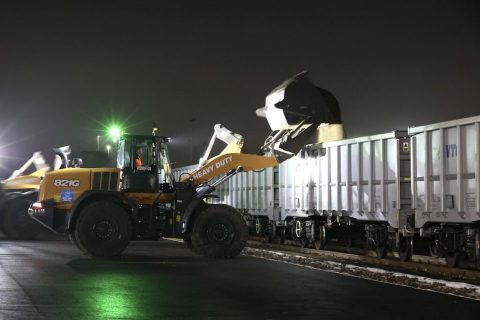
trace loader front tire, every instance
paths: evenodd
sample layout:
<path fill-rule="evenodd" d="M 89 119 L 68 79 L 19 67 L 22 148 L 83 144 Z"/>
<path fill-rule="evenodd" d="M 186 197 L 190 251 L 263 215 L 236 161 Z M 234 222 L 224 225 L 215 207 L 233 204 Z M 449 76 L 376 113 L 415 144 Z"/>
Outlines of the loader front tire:
<path fill-rule="evenodd" d="M 75 232 L 71 232 L 67 235 L 69 236 L 69 240 L 81 251 L 84 253 L 86 253 L 85 249 L 79 245 L 79 244 L 75 236 Z"/>
<path fill-rule="evenodd" d="M 199 213 L 194 222 L 191 235 L 191 241 L 193 246 L 197 252 L 209 258 L 222 259 L 229 259 L 238 256 L 245 246 L 248 238 L 248 232 L 246 223 L 240 212 L 234 208 L 227 205 L 219 204 L 210 206 L 203 211 Z"/>
<path fill-rule="evenodd" d="M 28 216 L 28 210 L 32 202 L 27 199 L 11 199 L 7 205 L 2 220 L 2 229 L 4 233 L 9 239 L 16 240 L 30 240 L 35 238 L 44 228 L 37 222 Z"/>
<path fill-rule="evenodd" d="M 96 257 L 110 257 L 119 255 L 127 248 L 132 236 L 132 223 L 126 211 L 120 204 L 107 200 L 102 200 L 90 203 L 79 213 L 72 236 L 74 240 L 74 244 L 87 254 Z"/>
<path fill-rule="evenodd" d="M 183 239 L 185 244 L 189 250 L 190 249 L 193 253 L 197 254 L 201 254 L 192 243 L 192 239 L 191 239 L 190 235 L 185 235 Z"/>

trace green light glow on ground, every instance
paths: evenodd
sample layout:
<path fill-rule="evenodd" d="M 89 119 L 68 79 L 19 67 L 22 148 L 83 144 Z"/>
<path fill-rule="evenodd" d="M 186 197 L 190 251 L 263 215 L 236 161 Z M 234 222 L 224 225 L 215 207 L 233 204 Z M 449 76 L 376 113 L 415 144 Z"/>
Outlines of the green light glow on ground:
<path fill-rule="evenodd" d="M 110 275 L 106 274 L 102 276 L 97 276 L 90 279 L 95 288 L 92 292 L 89 298 L 89 303 L 95 311 L 94 313 L 98 314 L 100 319 L 110 318 L 111 319 L 119 319 L 126 318 L 131 319 L 142 312 L 139 312 L 138 297 L 134 296 L 133 293 L 137 292 L 138 283 L 134 282 L 135 278 L 127 275 Z"/>
<path fill-rule="evenodd" d="M 95 315 L 95 319 L 149 319 L 154 312 L 158 315 L 159 310 L 163 310 L 162 306 L 170 305 L 170 296 L 174 287 L 166 278 L 157 276 L 121 272 L 123 273 L 107 273 L 91 275 L 83 279 L 81 286 L 77 292 L 78 294 L 79 303 L 82 307 L 83 312 L 89 315 Z M 164 290 L 158 291 L 158 284 Z"/>

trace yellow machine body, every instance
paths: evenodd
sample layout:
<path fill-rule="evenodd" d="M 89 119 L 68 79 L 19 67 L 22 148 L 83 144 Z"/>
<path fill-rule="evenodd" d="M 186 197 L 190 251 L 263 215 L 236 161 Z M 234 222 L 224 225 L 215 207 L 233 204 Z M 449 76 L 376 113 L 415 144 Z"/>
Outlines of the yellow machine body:
<path fill-rule="evenodd" d="M 2 190 L 38 190 L 40 185 L 41 179 L 46 173 L 51 168 L 45 167 L 34 172 L 28 175 L 24 175 L 4 180 L 1 185 Z"/>
<path fill-rule="evenodd" d="M 96 173 L 100 175 L 99 187 L 98 190 L 118 191 L 119 187 L 119 174 L 120 170 L 115 168 L 100 168 L 96 169 L 84 168 L 68 168 L 49 172 L 45 176 L 41 184 L 42 186 L 39 191 L 39 200 L 52 199 L 55 201 L 57 207 L 63 209 L 70 209 L 73 202 L 81 196 L 85 191 L 92 190 L 94 177 Z M 112 175 L 114 180 L 112 181 Z"/>
<path fill-rule="evenodd" d="M 120 191 L 120 169 L 114 168 L 67 168 L 62 170 L 52 171 L 46 174 L 39 192 L 39 201 L 53 199 L 57 209 L 64 209 L 69 210 L 75 201 L 82 196 L 82 194 L 88 191 Z M 174 197 L 174 193 L 155 192 L 154 193 L 142 192 L 129 192 L 127 191 L 122 193 L 125 198 L 137 204 L 151 204 L 159 202 L 167 202 L 172 201 Z"/>

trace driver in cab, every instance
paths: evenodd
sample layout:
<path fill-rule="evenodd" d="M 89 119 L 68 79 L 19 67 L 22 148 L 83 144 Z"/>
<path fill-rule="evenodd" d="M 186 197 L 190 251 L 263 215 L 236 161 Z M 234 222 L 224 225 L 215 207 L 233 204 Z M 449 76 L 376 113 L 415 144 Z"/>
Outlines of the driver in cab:
<path fill-rule="evenodd" d="M 136 169 L 140 171 L 145 171 L 149 170 L 149 168 L 143 165 L 143 163 L 142 156 L 143 152 L 142 148 L 138 148 L 136 153 L 135 164 Z"/>

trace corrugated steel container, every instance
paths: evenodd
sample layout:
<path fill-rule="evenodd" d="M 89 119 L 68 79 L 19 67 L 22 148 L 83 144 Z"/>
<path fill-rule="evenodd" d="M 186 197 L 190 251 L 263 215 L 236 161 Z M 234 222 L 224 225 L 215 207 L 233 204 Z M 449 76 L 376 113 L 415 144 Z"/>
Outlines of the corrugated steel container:
<path fill-rule="evenodd" d="M 480 116 L 468 118 L 429 125 L 409 128 L 409 135 L 411 135 L 412 155 L 412 188 L 413 198 L 412 205 L 416 213 L 416 227 L 422 227 L 427 223 L 469 223 L 480 220 L 480 163 L 479 159 L 480 141 Z"/>
<path fill-rule="evenodd" d="M 222 203 L 230 205 L 238 209 L 247 211 L 253 215 L 258 215 L 267 216 L 273 220 L 279 218 L 278 213 L 278 181 L 276 181 L 278 174 L 278 168 L 265 168 L 267 169 L 256 171 L 244 172 L 237 174 L 223 183 L 216 187 L 214 194 L 218 196 L 218 199 L 214 198 L 208 198 L 208 203 Z M 173 172 L 177 182 L 182 174 L 186 174 L 193 171 L 197 166 L 193 165 L 174 169 Z"/>
<path fill-rule="evenodd" d="M 313 160 L 317 164 L 313 166 L 312 178 L 315 209 L 326 214 L 336 216 L 347 216 L 358 220 L 373 221 L 387 221 L 395 228 L 402 227 L 406 221 L 406 214 L 410 212 L 409 155 L 409 143 L 406 131 L 395 131 L 390 133 L 326 143 L 310 148 L 318 151 Z"/>
<path fill-rule="evenodd" d="M 278 207 L 275 201 L 274 192 L 275 187 L 274 178 L 274 168 L 267 168 L 257 172 L 253 171 L 240 173 L 216 189 L 219 191 L 215 193 L 221 197 L 217 201 L 221 203 L 226 203 L 231 205 L 238 209 L 245 210 L 254 215 L 262 215 L 267 216 L 272 219 L 274 218 L 274 209 Z"/>
<path fill-rule="evenodd" d="M 220 198 L 216 200 L 212 199 L 208 201 L 224 203 L 249 212 L 250 214 L 267 216 L 273 220 L 283 220 L 289 217 L 305 217 L 312 215 L 348 216 L 360 220 L 389 221 L 392 226 L 398 227 L 401 210 L 411 211 L 410 192 L 409 140 L 405 131 L 396 131 L 390 133 L 309 146 L 298 155 L 281 164 L 276 168 L 269 168 L 256 172 L 247 172 L 238 174 L 217 188 L 216 193 Z M 193 170 L 194 166 L 174 169 L 177 180 L 181 173 Z"/>
<path fill-rule="evenodd" d="M 307 217 L 310 210 L 314 210 L 312 192 L 313 188 L 312 181 L 312 175 L 315 169 L 311 167 L 312 162 L 310 158 L 297 155 L 279 165 L 278 171 L 279 175 L 279 183 L 278 187 L 279 201 L 278 203 L 281 210 L 281 215 L 279 220 L 283 220 L 286 216 L 293 217 Z"/>
<path fill-rule="evenodd" d="M 188 166 L 180 167 L 172 169 L 172 172 L 174 177 L 176 181 L 179 181 L 180 179 L 183 175 L 187 175 L 198 167 L 198 165 L 190 165 Z"/>

